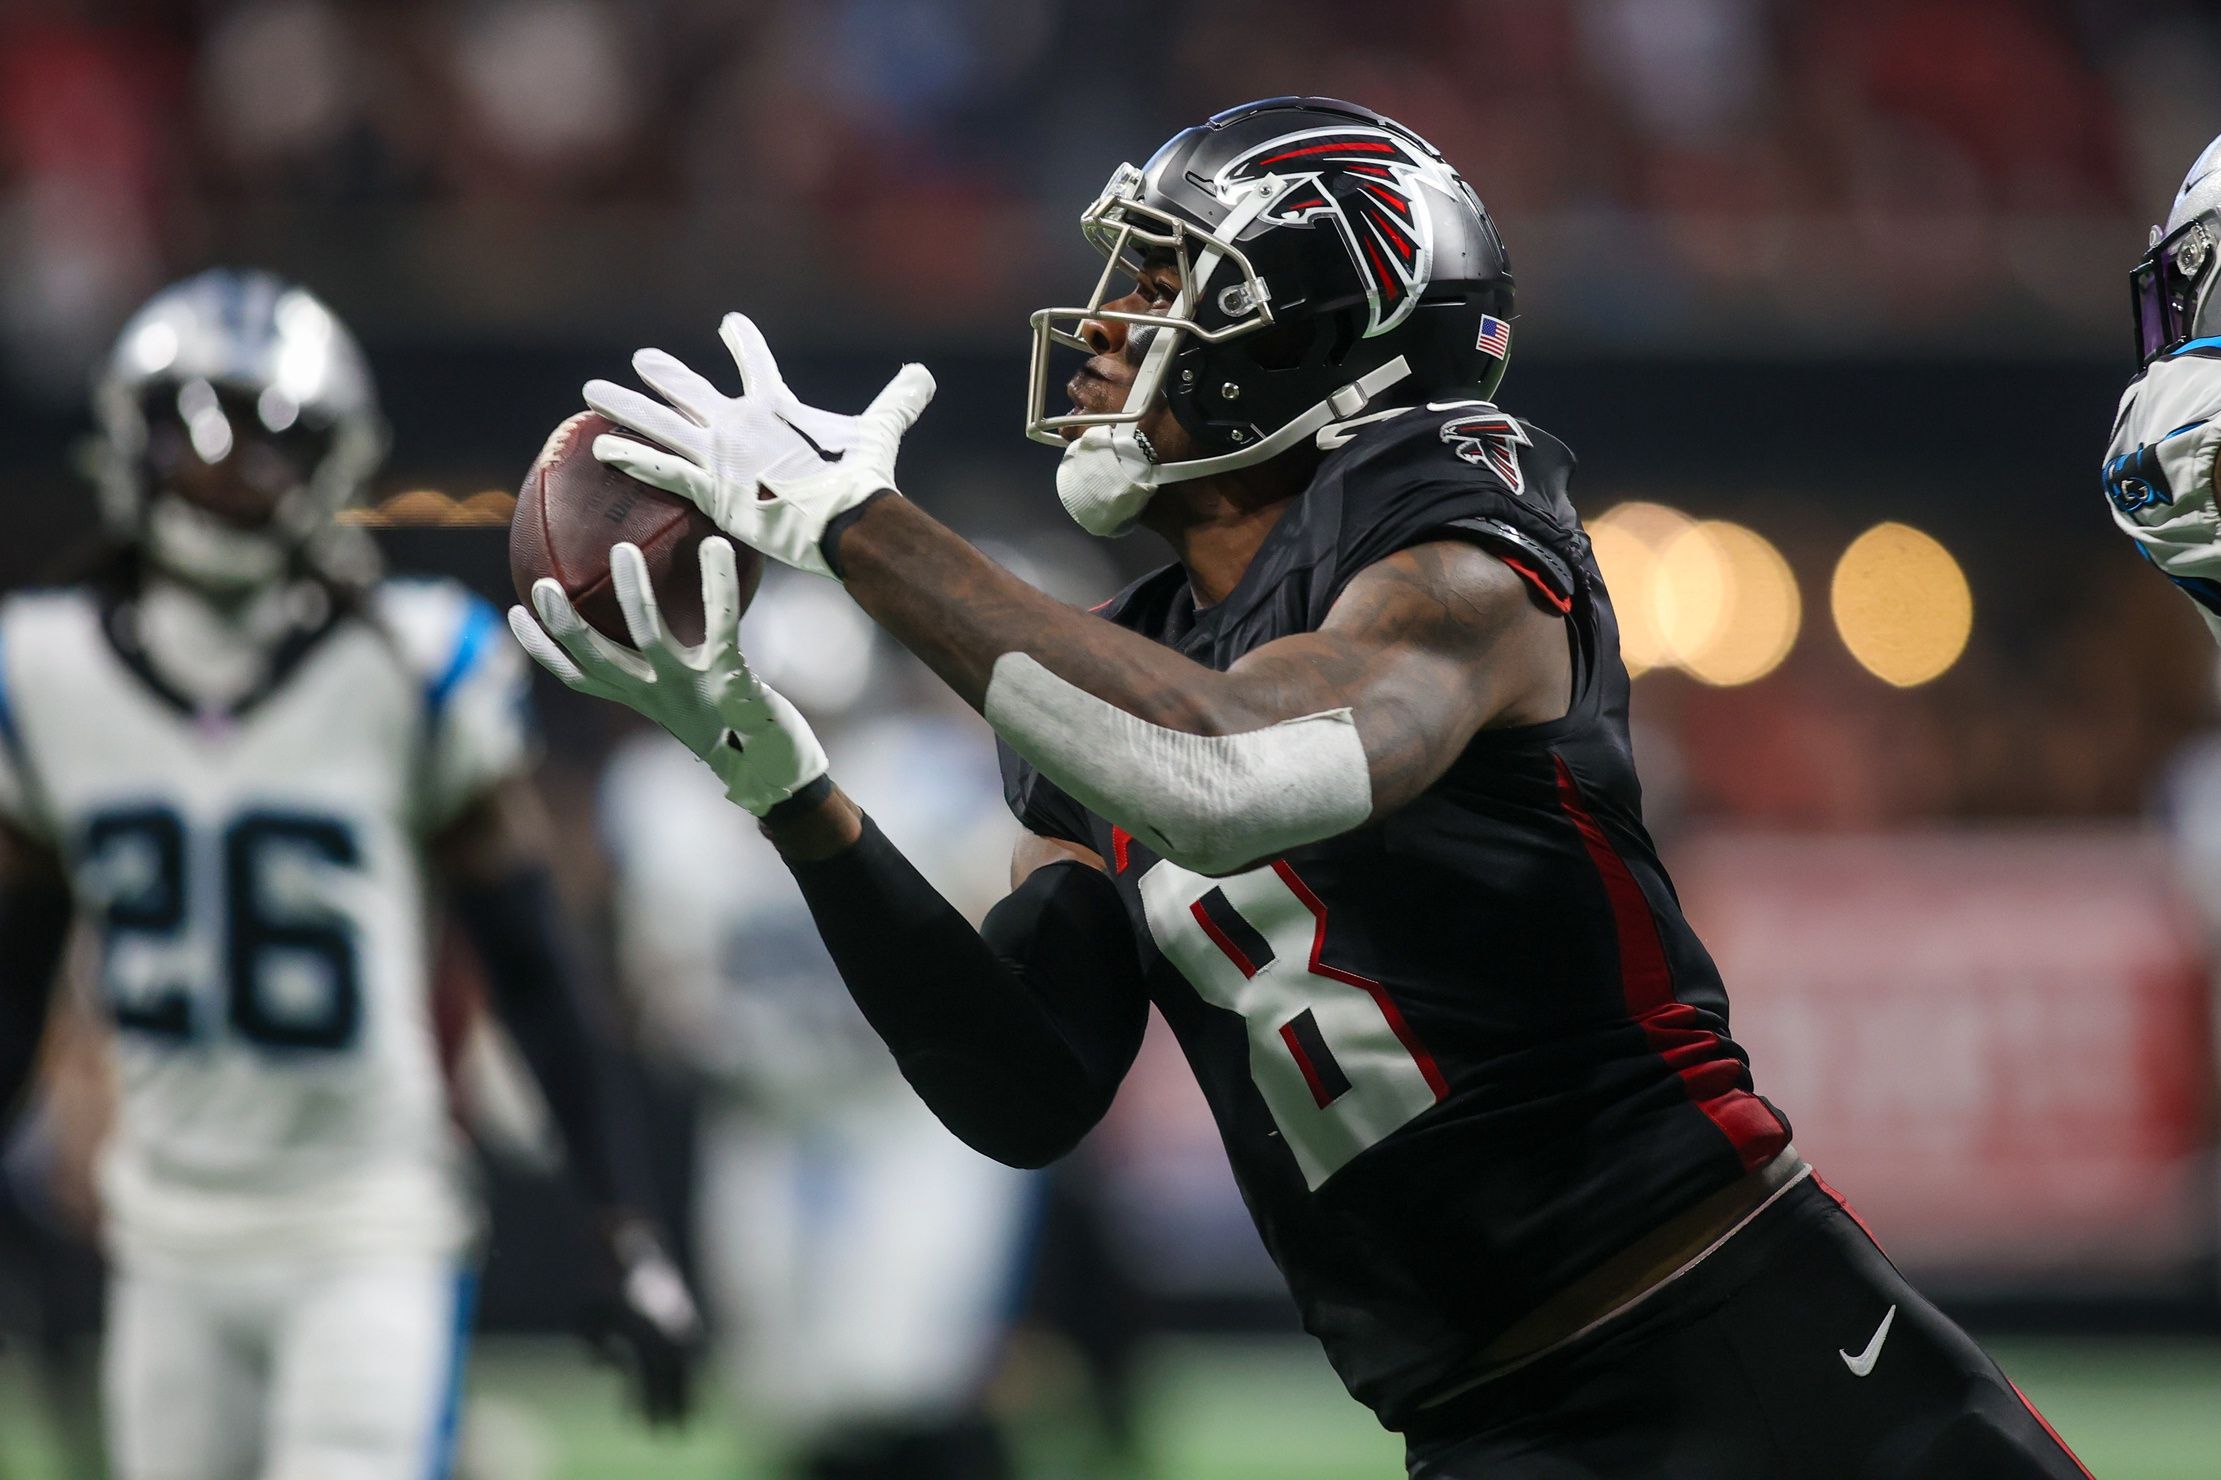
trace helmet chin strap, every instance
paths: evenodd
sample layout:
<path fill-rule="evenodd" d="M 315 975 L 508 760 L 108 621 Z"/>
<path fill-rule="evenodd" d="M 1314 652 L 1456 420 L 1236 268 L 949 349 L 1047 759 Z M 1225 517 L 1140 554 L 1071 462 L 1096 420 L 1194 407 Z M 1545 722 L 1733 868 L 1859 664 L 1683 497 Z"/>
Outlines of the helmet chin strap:
<path fill-rule="evenodd" d="M 1400 355 L 1333 393 L 1252 446 L 1215 457 L 1160 463 L 1135 424 L 1090 427 L 1066 449 L 1057 474 L 1059 499 L 1073 519 L 1091 534 L 1113 538 L 1129 531 L 1160 487 L 1251 466 L 1282 454 L 1329 424 L 1358 414 L 1379 394 L 1411 376 L 1407 358 Z M 1152 360 L 1161 352 L 1169 354 L 1172 333 L 1159 333 L 1149 352 Z M 1133 413 L 1144 377 L 1137 376 L 1136 391 L 1129 395 L 1126 411 Z"/>

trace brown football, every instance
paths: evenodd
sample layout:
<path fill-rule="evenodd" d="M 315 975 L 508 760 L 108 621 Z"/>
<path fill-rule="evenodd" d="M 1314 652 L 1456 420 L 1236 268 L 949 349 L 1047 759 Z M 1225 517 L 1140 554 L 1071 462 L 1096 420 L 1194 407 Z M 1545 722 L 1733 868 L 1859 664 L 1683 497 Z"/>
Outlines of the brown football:
<path fill-rule="evenodd" d="M 599 462 L 591 451 L 596 436 L 612 432 L 636 436 L 588 410 L 572 416 L 553 431 L 523 480 L 510 530 L 509 556 L 514 586 L 527 611 L 533 611 L 530 589 L 542 577 L 554 577 L 563 587 L 584 620 L 607 637 L 629 646 L 630 640 L 614 591 L 609 562 L 610 547 L 628 540 L 641 548 L 665 625 L 678 641 L 694 645 L 705 636 L 698 550 L 703 539 L 718 533 L 713 523 L 689 502 Z M 752 598 L 763 571 L 760 554 L 735 542 L 742 609 Z"/>

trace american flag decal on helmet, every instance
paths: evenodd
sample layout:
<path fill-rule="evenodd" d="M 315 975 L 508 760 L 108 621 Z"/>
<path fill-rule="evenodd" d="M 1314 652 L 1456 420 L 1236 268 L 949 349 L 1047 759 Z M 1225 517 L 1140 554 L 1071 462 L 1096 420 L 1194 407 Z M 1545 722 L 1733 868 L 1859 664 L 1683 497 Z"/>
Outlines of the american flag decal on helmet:
<path fill-rule="evenodd" d="M 1283 225 L 1332 224 L 1349 253 L 1370 306 L 1366 338 L 1388 331 L 1406 319 L 1431 280 L 1433 226 L 1419 182 L 1425 176 L 1453 195 L 1460 188 L 1450 168 L 1387 130 L 1353 126 L 1287 135 L 1257 147 L 1220 170 L 1213 184 L 1222 199 L 1232 199 L 1238 187 L 1266 176 L 1281 177 L 1287 188 L 1260 219 Z"/>
<path fill-rule="evenodd" d="M 1439 431 L 1442 439 L 1465 462 L 1489 468 L 1500 476 L 1513 494 L 1524 493 L 1523 473 L 1518 456 L 1518 447 L 1532 445 L 1529 436 L 1514 417 L 1493 408 L 1484 408 L 1446 420 Z"/>
<path fill-rule="evenodd" d="M 1511 327 L 1508 322 L 1493 316 L 1484 315 L 1481 319 L 1476 345 L 1477 350 L 1501 359 L 1507 357 L 1511 336 Z"/>

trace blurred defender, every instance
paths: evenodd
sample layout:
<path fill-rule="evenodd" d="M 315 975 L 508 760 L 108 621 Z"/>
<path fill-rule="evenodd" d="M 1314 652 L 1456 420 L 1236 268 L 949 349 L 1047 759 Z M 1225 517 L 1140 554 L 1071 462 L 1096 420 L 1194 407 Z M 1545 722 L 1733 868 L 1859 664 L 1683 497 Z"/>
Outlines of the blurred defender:
<path fill-rule="evenodd" d="M 640 1212 L 626 1127 L 614 1122 L 582 996 L 558 927 L 542 815 L 529 782 L 522 676 L 488 607 L 450 583 L 376 580 L 373 552 L 333 518 L 362 488 L 384 449 L 370 378 L 352 336 L 313 295 L 265 274 L 211 271 L 158 294 L 128 323 L 96 388 L 109 554 L 81 585 L 9 598 L 0 621 L 0 1108 L 19 1101 L 71 919 L 98 935 L 100 992 L 112 1017 L 122 1105 L 102 1180 L 114 1275 L 106 1362 L 112 1461 L 123 1480 L 407 1480 L 446 1473 L 469 1310 L 474 1211 L 436 1062 L 428 996 L 431 885 L 442 886 L 481 955 L 497 1006 L 546 1091 L 610 1253 L 611 1330 L 637 1361 L 658 1414 L 677 1410 L 695 1317 L 686 1290 Z"/>
<path fill-rule="evenodd" d="M 2221 138 L 2216 138 L 2192 165 L 2163 225 L 2154 227 L 2149 251 L 2132 271 L 2132 309 L 2139 369 L 2122 399 L 2102 474 L 2116 523 L 2138 543 L 2139 551 L 2196 603 L 2209 628 L 2221 639 L 2221 497 L 2217 497 L 2217 454 L 2221 454 L 2221 256 Z"/>
<path fill-rule="evenodd" d="M 695 500 L 727 533 L 784 562 L 830 576 L 982 713 L 1008 744 L 1007 793 L 1025 828 L 1010 894 L 975 932 L 836 787 L 800 714 L 750 675 L 725 631 L 691 651 L 662 642 L 637 553 L 620 546 L 614 567 L 645 662 L 586 629 L 552 581 L 511 624 L 533 653 L 576 687 L 627 701 L 690 736 L 787 859 L 851 991 L 927 1102 L 975 1146 L 1026 1165 L 1061 1155 L 1106 1109 L 1154 1003 L 1184 1046 L 1265 1243 L 1347 1387 L 1407 1440 L 1409 1474 L 1431 1480 L 2073 1477 L 2080 1468 L 1967 1336 L 1908 1285 L 1801 1158 L 1728 1032 L 1727 993 L 1644 829 L 1614 613 L 1568 492 L 1574 459 L 1562 442 L 1492 404 L 1511 344 L 1512 287 L 1502 242 L 1471 186 L 1422 138 L 1366 108 L 1290 97 L 1228 110 L 1115 174 L 1082 223 L 1107 265 L 1086 305 L 1038 313 L 1029 432 L 1067 442 L 1057 491 L 1089 531 L 1150 528 L 1178 558 L 1087 615 L 1012 578 L 894 490 L 895 449 L 932 387 L 908 366 L 861 417 L 809 419 L 748 320 L 727 319 L 744 394 L 728 398 L 669 356 L 644 351 L 634 365 L 663 399 L 595 381 L 588 402 L 660 446 L 604 436 L 596 455 Z M 1058 343 L 1085 355 L 1064 416 L 1048 408 L 1048 351 Z"/>
<path fill-rule="evenodd" d="M 907 1090 L 885 1048 L 851 1003 L 791 880 L 684 748 L 655 731 L 620 748 L 602 784 L 602 825 L 616 868 L 617 935 L 628 981 L 675 1058 L 698 1074 L 708 1094 L 698 1145 L 698 1238 L 702 1275 L 735 1384 L 740 1416 L 798 1480 L 996 1480 L 1010 1465 L 982 1400 L 1016 1312 L 1039 1186 L 963 1145 Z M 865 762 L 849 779 L 954 899 L 986 907 L 999 891 L 996 845 L 1008 846 L 993 769 L 965 725 L 899 712 L 840 726 Z M 835 720 L 861 693 L 855 675 L 875 636 L 869 623 L 832 593 L 789 584 L 768 594 L 783 632 L 815 631 L 780 667 Z"/>

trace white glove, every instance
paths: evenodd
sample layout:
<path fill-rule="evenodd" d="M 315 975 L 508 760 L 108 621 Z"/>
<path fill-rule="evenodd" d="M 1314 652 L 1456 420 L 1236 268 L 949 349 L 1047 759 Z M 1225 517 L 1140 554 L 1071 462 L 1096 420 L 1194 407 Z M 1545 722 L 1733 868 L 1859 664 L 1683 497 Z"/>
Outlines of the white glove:
<path fill-rule="evenodd" d="M 520 605 L 509 608 L 510 629 L 530 655 L 574 691 L 623 703 L 665 728 L 712 768 L 733 802 L 759 817 L 828 770 L 828 760 L 812 730 L 791 703 L 756 679 L 738 648 L 738 584 L 733 547 L 723 539 L 707 539 L 699 546 L 706 627 L 704 643 L 692 648 L 673 642 L 662 622 L 639 548 L 626 542 L 612 547 L 610 561 L 615 592 L 637 653 L 610 641 L 583 621 L 558 582 L 544 577 L 532 589 L 538 623 Z"/>
<path fill-rule="evenodd" d="M 785 385 L 763 335 L 747 317 L 734 312 L 723 319 L 719 332 L 739 367 L 743 394 L 730 398 L 667 352 L 644 348 L 632 358 L 637 373 L 663 400 L 598 378 L 582 388 L 586 403 L 607 418 L 661 445 L 654 448 L 625 437 L 604 434 L 593 443 L 596 458 L 632 476 L 691 500 L 725 532 L 785 565 L 832 577 L 820 544 L 830 520 L 883 489 L 894 489 L 894 466 L 901 438 L 932 398 L 936 383 L 922 364 L 905 364 L 860 416 L 844 416 L 803 405 Z"/>

